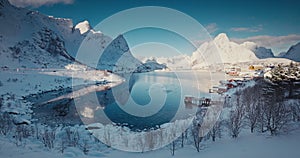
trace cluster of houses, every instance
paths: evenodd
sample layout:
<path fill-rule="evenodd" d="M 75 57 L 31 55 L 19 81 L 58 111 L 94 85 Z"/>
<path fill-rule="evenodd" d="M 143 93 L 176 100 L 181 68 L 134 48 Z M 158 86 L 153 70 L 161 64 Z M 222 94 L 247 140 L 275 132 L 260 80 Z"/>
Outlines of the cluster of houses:
<path fill-rule="evenodd" d="M 232 78 L 234 79 L 225 80 L 221 80 L 219 83 L 221 84 L 217 86 L 213 86 L 210 90 L 209 88 L 209 93 L 215 93 L 222 94 L 226 92 L 230 89 L 234 88 L 238 86 L 244 85 L 244 82 L 249 81 L 244 79 L 238 78 Z"/>
<path fill-rule="evenodd" d="M 246 78 L 253 77 L 259 77 L 259 74 L 263 72 L 265 68 L 263 65 L 250 65 L 247 70 L 242 71 L 241 67 L 236 66 L 228 67 L 230 68 L 225 68 L 225 73 L 230 76 L 240 77 L 244 78 L 245 76 Z"/>
<path fill-rule="evenodd" d="M 250 65 L 247 70 L 242 71 L 241 67 L 235 66 L 230 67 L 225 69 L 225 73 L 232 78 L 231 78 L 227 80 L 221 80 L 219 85 L 215 86 L 213 86 L 210 90 L 209 88 L 209 93 L 215 93 L 222 94 L 228 91 L 228 90 L 244 84 L 243 83 L 256 78 L 260 78 L 264 77 L 264 71 L 267 69 L 269 69 L 269 67 L 265 67 L 262 65 Z"/>

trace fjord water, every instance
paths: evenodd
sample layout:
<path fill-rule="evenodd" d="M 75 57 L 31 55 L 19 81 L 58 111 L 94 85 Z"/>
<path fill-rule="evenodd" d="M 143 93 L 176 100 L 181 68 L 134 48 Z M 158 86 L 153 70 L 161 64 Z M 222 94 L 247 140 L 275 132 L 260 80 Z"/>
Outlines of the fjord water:
<path fill-rule="evenodd" d="M 159 127 L 162 124 L 180 119 L 186 119 L 194 115 L 197 109 L 196 107 L 187 107 L 184 103 L 184 98 L 186 95 L 198 97 L 209 96 L 208 89 L 211 84 L 211 74 L 207 72 L 180 71 L 182 72 L 160 72 L 138 73 L 131 74 L 127 76 L 122 76 L 127 79 L 124 83 L 105 91 L 96 92 L 97 99 L 96 104 L 90 101 L 94 99 L 83 99 L 83 97 L 88 98 L 92 98 L 96 95 L 90 94 L 80 97 L 76 105 L 78 111 L 84 123 L 87 124 L 99 122 L 105 124 L 114 122 L 112 123 L 123 125 L 135 130 L 140 130 Z"/>
<path fill-rule="evenodd" d="M 212 78 L 211 73 L 207 72 L 191 71 L 183 71 L 179 72 L 160 72 L 136 73 L 124 75 L 125 82 L 115 87 L 102 91 L 88 93 L 76 98 L 72 101 L 68 100 L 61 100 L 43 105 L 34 107 L 34 117 L 38 119 L 41 123 L 50 124 L 65 124 L 74 125 L 80 123 L 88 124 L 95 123 L 108 124 L 112 123 L 126 126 L 134 130 L 140 130 L 156 128 L 165 123 L 172 122 L 181 119 L 186 119 L 195 115 L 197 108 L 184 105 L 184 98 L 186 95 L 198 97 L 210 97 L 208 90 L 213 81 L 219 81 L 215 78 Z M 40 97 L 43 101 L 53 94 L 50 93 Z M 221 73 L 214 73 L 219 78 L 223 77 Z M 61 115 L 61 111 L 66 111 L 62 117 Z M 56 94 L 58 92 L 52 92 Z"/>

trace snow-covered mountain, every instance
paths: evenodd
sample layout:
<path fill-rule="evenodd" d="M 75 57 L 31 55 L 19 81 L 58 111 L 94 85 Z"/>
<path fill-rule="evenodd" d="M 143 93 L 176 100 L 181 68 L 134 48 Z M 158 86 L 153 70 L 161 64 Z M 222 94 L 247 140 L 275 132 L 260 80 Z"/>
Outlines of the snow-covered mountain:
<path fill-rule="evenodd" d="M 172 69 L 200 69 L 207 68 L 211 66 L 216 66 L 223 63 L 228 64 L 247 63 L 256 64 L 266 62 L 276 63 L 287 62 L 291 61 L 287 59 L 279 58 L 275 57 L 271 49 L 260 46 L 253 42 L 245 42 L 241 44 L 236 43 L 231 41 L 225 33 L 221 33 L 212 40 L 208 42 L 201 44 L 199 48 L 190 56 L 186 55 L 182 55 L 171 57 L 155 57 L 158 63 L 163 64 Z M 299 46 L 300 44 L 292 47 L 289 53 L 285 58 L 294 59 L 295 61 L 300 60 L 299 53 L 297 58 L 297 50 L 300 50 Z M 153 58 L 145 58 L 139 57 L 142 61 Z"/>
<path fill-rule="evenodd" d="M 257 58 L 262 59 L 269 58 L 273 58 L 274 56 L 274 55 L 271 49 L 268 49 L 264 47 L 260 46 L 253 42 L 245 42 L 241 44 L 241 46 L 245 46 L 244 47 L 249 49 L 254 52 Z"/>
<path fill-rule="evenodd" d="M 297 44 L 290 47 L 288 51 L 284 54 L 283 53 L 282 57 L 290 59 L 295 61 L 300 62 L 300 42 L 298 43 Z"/>
<path fill-rule="evenodd" d="M 79 60 L 80 63 L 85 64 L 85 61 L 89 60 L 90 53 L 89 50 L 95 50 L 94 54 L 103 52 L 99 61 L 94 67 L 101 69 L 105 69 L 113 71 L 152 71 L 145 67 L 142 63 L 132 56 L 126 41 L 122 35 L 114 39 L 92 29 L 88 21 L 84 21 L 74 26 L 72 20 L 43 15 L 38 12 L 32 11 L 26 9 L 13 6 L 6 0 L 0 0 L 0 67 L 19 68 L 23 67 L 36 68 L 61 68 L 77 60 L 77 53 L 83 42 L 88 45 L 88 49 L 81 53 L 86 54 L 85 60 Z"/>
<path fill-rule="evenodd" d="M 60 68 L 67 64 L 73 62 L 73 57 L 70 56 L 65 46 L 65 36 L 68 34 L 72 34 L 72 24 L 71 20 L 65 19 L 57 19 L 50 17 L 25 9 L 13 7 L 7 0 L 1 0 L 0 3 L 0 61 L 0 67 L 17 68 L 21 67 L 40 68 Z M 80 35 L 79 30 L 77 35 Z"/>
<path fill-rule="evenodd" d="M 191 58 L 192 67 L 195 68 L 200 68 L 206 65 L 206 64 L 210 65 L 211 64 L 223 62 L 224 63 L 231 63 L 246 62 L 251 61 L 258 60 L 254 52 L 253 52 L 249 49 L 243 46 L 229 40 L 229 39 L 225 33 L 222 33 L 215 37 L 213 41 L 203 43 L 192 55 Z"/>

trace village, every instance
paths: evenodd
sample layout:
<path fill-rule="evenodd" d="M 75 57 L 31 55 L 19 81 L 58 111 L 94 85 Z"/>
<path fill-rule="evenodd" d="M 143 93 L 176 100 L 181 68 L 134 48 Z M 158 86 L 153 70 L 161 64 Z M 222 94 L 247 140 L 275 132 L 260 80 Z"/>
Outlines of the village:
<path fill-rule="evenodd" d="M 219 81 L 219 85 L 214 85 L 209 89 L 209 93 L 215 93 L 221 95 L 223 95 L 231 89 L 236 88 L 240 86 L 245 86 L 246 82 L 266 77 L 270 75 L 270 71 L 275 67 L 272 65 L 265 66 L 263 65 L 249 65 L 249 66 L 243 69 L 239 66 L 232 66 L 225 68 L 226 80 L 221 80 Z M 219 104 L 219 102 L 217 101 L 213 101 L 209 98 L 205 97 L 203 97 L 185 96 L 184 101 L 186 108 L 192 108 L 193 106 L 200 107 L 207 107 L 213 105 Z"/>

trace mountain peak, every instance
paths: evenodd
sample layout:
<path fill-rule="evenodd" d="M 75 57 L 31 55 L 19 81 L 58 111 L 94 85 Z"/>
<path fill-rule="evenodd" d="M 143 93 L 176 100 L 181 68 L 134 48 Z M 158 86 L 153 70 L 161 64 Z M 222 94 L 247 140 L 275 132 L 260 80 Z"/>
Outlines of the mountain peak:
<path fill-rule="evenodd" d="M 221 33 L 215 37 L 214 41 L 217 42 L 215 41 L 229 42 L 229 40 L 228 36 L 224 33 Z"/>
<path fill-rule="evenodd" d="M 86 19 L 85 21 L 78 23 L 75 27 L 75 29 L 79 29 L 80 33 L 83 34 L 90 30 L 91 28 L 91 27 L 88 21 Z"/>
<path fill-rule="evenodd" d="M 300 42 L 290 47 L 288 51 L 285 53 L 283 57 L 299 62 L 300 62 Z"/>

